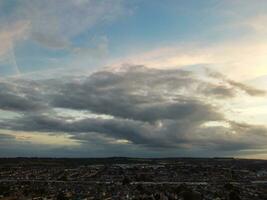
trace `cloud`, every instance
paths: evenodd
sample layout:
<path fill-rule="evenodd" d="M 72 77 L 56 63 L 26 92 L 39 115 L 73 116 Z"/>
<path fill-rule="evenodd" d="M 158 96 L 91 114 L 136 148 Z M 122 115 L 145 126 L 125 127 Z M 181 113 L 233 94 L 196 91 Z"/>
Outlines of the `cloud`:
<path fill-rule="evenodd" d="M 12 83 L 9 81 L 2 81 L 0 84 L 0 93 L 1 97 L 0 104 L 1 109 L 20 111 L 27 110 L 39 110 L 57 107 L 61 108 L 79 110 L 88 110 L 96 113 L 137 120 L 141 120 L 150 122 L 160 119 L 179 119 L 179 117 L 206 111 L 205 115 L 209 115 L 209 105 L 199 101 L 200 97 L 221 98 L 233 98 L 239 95 L 239 91 L 245 91 L 248 95 L 255 96 L 260 96 L 264 94 L 264 90 L 259 90 L 241 83 L 233 81 L 216 72 L 208 72 L 208 77 L 213 77 L 217 82 L 204 80 L 197 78 L 194 73 L 182 70 L 165 70 L 151 69 L 141 66 L 131 66 L 119 72 L 103 71 L 97 72 L 88 77 L 85 76 L 73 78 L 73 80 L 70 76 L 68 80 L 59 79 L 39 80 L 34 81 L 17 79 L 20 84 Z M 204 110 L 198 110 L 201 103 Z M 107 103 L 110 107 L 106 107 Z"/>
<path fill-rule="evenodd" d="M 19 68 L 16 61 L 14 50 L 15 43 L 22 40 L 27 38 L 29 33 L 30 27 L 30 22 L 25 20 L 20 20 L 13 23 L 8 26 L 4 24 L 0 30 L 0 44 L 1 42 L 0 51 L 0 63 L 3 62 L 10 62 L 16 74 L 19 74 L 20 72 Z"/>
<path fill-rule="evenodd" d="M 266 93 L 266 91 L 259 89 L 256 88 L 240 82 L 234 81 L 228 78 L 222 74 L 218 72 L 210 71 L 212 70 L 207 69 L 207 73 L 210 74 L 208 75 L 217 79 L 220 79 L 226 83 L 227 83 L 234 88 L 236 88 L 247 93 L 248 95 L 255 96 L 264 96 Z M 225 88 L 222 89 L 225 90 Z"/>
<path fill-rule="evenodd" d="M 10 15 L 14 18 L 22 18 L 31 22 L 32 29 L 31 30 L 31 38 L 42 45 L 52 48 L 59 49 L 65 49 L 72 48 L 72 39 L 78 35 L 90 29 L 96 25 L 101 23 L 105 23 L 113 20 L 125 12 L 125 11 L 122 1 L 118 0 L 112 1 L 105 1 L 86 0 L 82 1 L 68 0 L 59 0 L 57 1 L 49 0 L 45 2 L 40 0 L 34 1 L 27 0 L 23 2 L 18 2 L 15 11 Z"/>
<path fill-rule="evenodd" d="M 11 68 L 3 68 L 2 72 L 14 75 L 20 75 L 21 67 L 18 65 L 16 52 L 19 42 L 26 39 L 19 48 L 26 50 L 26 54 L 32 50 L 29 46 L 44 50 L 50 54 L 45 56 L 44 51 L 37 52 L 41 60 L 38 64 L 43 63 L 50 63 L 55 64 L 56 60 L 52 60 L 51 55 L 59 52 L 65 55 L 64 58 L 59 56 L 60 63 L 57 65 L 62 65 L 62 61 L 68 60 L 67 64 L 64 64 L 64 69 L 74 65 L 80 67 L 87 66 L 92 63 L 100 62 L 108 53 L 108 38 L 103 34 L 91 34 L 91 30 L 96 26 L 110 23 L 119 18 L 120 16 L 129 14 L 124 2 L 120 0 L 111 1 L 103 0 L 105 1 L 89 0 L 80 1 L 72 0 L 59 0 L 57 1 L 49 0 L 45 2 L 41 0 L 32 1 L 28 0 L 22 1 L 9 2 L 1 1 L 0 8 L 0 40 L 1 44 L 0 51 L 0 63 L 4 66 L 11 66 Z M 27 58 L 27 65 L 31 65 L 34 60 Z M 24 64 L 22 69 L 28 68 Z M 38 70 L 38 65 L 33 67 Z M 82 44 L 78 38 L 82 38 Z M 18 56 L 22 56 L 20 50 Z M 25 61 L 25 54 L 22 60 Z M 22 64 L 26 63 L 19 60 Z"/>
<path fill-rule="evenodd" d="M 267 74 L 267 70 L 266 66 L 267 62 L 266 58 L 267 46 L 266 37 L 258 37 L 254 35 L 256 37 L 242 37 L 233 41 L 229 40 L 225 40 L 211 44 L 201 44 L 201 42 L 197 43 L 185 43 L 174 45 L 168 45 L 164 47 L 160 47 L 144 52 L 140 51 L 122 58 L 118 58 L 113 60 L 112 64 L 114 69 L 122 64 L 126 63 L 143 64 L 152 68 L 162 69 L 181 68 L 190 66 L 196 66 L 207 65 L 215 70 L 228 75 L 232 79 L 242 81 L 252 79 Z"/>
<path fill-rule="evenodd" d="M 186 72 L 173 70 L 173 71 L 150 70 L 142 67 L 133 69 L 132 67 L 129 71 L 120 73 L 104 72 L 95 73 L 90 78 L 78 83 L 73 82 L 64 84 L 53 98 L 52 101 L 53 106 L 57 107 L 74 109 L 87 110 L 97 113 L 102 113 L 118 117 L 151 122 L 161 119 L 176 119 L 190 115 L 194 116 L 201 112 L 209 117 L 209 106 L 199 105 L 203 103 L 193 98 L 184 97 L 179 94 L 185 87 L 194 90 L 193 85 L 194 79 Z M 202 111 L 197 109 L 203 109 Z M 104 105 L 109 105 L 108 107 Z"/>
<path fill-rule="evenodd" d="M 208 149 L 219 154 L 225 152 L 237 152 L 244 149 L 265 148 L 267 127 L 235 122 L 226 118 L 224 111 L 220 106 L 230 99 L 238 98 L 247 95 L 254 96 L 258 93 L 248 92 L 243 94 L 238 91 L 248 90 L 244 85 L 233 84 L 222 75 L 218 76 L 207 74 L 205 78 L 197 76 L 194 72 L 179 70 L 166 70 L 150 69 L 143 66 L 129 66 L 115 72 L 109 71 L 100 71 L 88 76 L 81 76 L 63 79 L 38 80 L 34 81 L 17 79 L 17 83 L 1 82 L 1 96 L 6 98 L 0 98 L 0 108 L 11 111 L 20 113 L 19 116 L 0 119 L 0 129 L 14 131 L 48 133 L 55 135 L 67 134 L 69 138 L 80 143 L 80 147 L 84 151 L 93 145 L 96 150 L 105 144 L 111 148 L 115 149 L 122 145 L 128 152 L 133 148 L 145 149 L 150 152 L 160 152 L 166 149 L 184 151 L 204 151 Z M 257 138 L 251 143 L 252 137 Z"/>
<path fill-rule="evenodd" d="M 3 56 L 9 52 L 16 41 L 24 38 L 27 36 L 30 25 L 31 24 L 27 21 L 17 21 L 17 22 L 5 27 L 1 28 L 0 33 L 0 39 L 1 43 L 0 52 L 0 56 Z"/>
<path fill-rule="evenodd" d="M 18 84 L 10 82 L 1 81 L 0 84 L 0 109 L 11 111 L 15 111 L 19 112 L 20 111 L 34 111 L 46 108 L 47 107 L 44 102 L 41 101 L 42 96 L 38 91 L 38 86 L 33 82 L 28 82 L 26 81 L 21 84 Z"/>

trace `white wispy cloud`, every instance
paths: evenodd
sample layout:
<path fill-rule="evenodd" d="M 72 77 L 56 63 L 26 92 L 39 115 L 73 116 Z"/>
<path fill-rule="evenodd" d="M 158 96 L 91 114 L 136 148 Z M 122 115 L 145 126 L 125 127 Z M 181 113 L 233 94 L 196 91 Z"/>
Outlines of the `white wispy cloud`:
<path fill-rule="evenodd" d="M 74 40 L 82 34 L 83 34 L 100 24 L 109 23 L 128 12 L 124 5 L 123 1 L 119 0 L 110 1 L 84 0 L 57 0 L 59 1 L 49 0 L 45 1 L 39 0 L 34 1 L 28 0 L 23 1 L 19 1 L 14 4 L 11 13 L 5 13 L 3 17 L 0 18 L 0 40 L 1 44 L 0 51 L 0 60 L 13 68 L 12 71 L 16 74 L 20 74 L 19 66 L 17 66 L 16 52 L 17 42 L 27 38 L 27 44 L 32 42 L 45 48 L 52 50 L 60 51 L 62 50 L 69 53 L 69 57 L 70 63 L 76 66 L 80 65 L 78 62 L 85 64 L 102 58 L 107 55 L 108 49 L 108 38 L 103 35 L 83 36 L 83 44 L 75 44 Z M 6 7 L 6 2 L 1 2 L 0 11 L 5 11 Z"/>
<path fill-rule="evenodd" d="M 16 60 L 14 49 L 14 47 L 16 44 L 16 42 L 18 42 L 22 40 L 27 38 L 29 34 L 30 26 L 31 25 L 29 21 L 17 21 L 12 24 L 9 24 L 9 26 L 5 26 L 0 29 L 0 44 L 1 42 L 0 51 L 0 62 L 8 62 L 12 67 L 16 75 L 20 74 L 20 70 Z"/>
<path fill-rule="evenodd" d="M 27 32 L 30 24 L 28 21 L 17 21 L 17 22 L 8 26 L 2 27 L 0 30 L 0 39 L 1 43 L 0 50 L 0 55 L 2 56 L 8 53 L 16 41 L 24 38 L 27 36 Z"/>
<path fill-rule="evenodd" d="M 50 48 L 71 48 L 72 44 L 71 39 L 76 36 L 92 28 L 99 23 L 105 23 L 115 19 L 125 11 L 121 0 L 110 1 L 104 0 L 105 1 L 87 0 L 78 1 L 72 0 L 60 0 L 56 1 L 52 0 L 42 1 L 41 0 L 33 1 L 26 0 L 17 5 L 16 11 L 12 14 L 14 18 L 21 18 L 21 17 L 30 21 L 32 25 L 31 38 L 41 44 Z"/>

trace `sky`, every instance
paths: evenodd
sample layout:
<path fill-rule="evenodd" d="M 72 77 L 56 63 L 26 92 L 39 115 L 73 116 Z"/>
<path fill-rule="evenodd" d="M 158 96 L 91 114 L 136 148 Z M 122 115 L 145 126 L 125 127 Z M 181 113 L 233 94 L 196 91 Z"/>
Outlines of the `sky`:
<path fill-rule="evenodd" d="M 267 1 L 262 0 L 132 0 L 0 0 L 0 157 L 36 156 L 41 157 L 103 157 L 118 156 L 141 157 L 233 157 L 267 159 L 267 37 Z"/>

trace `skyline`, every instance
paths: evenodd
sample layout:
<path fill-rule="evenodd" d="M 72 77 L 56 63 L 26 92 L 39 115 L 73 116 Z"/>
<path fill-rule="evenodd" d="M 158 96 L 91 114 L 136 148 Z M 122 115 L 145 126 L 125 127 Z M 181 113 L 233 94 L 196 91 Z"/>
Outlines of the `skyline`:
<path fill-rule="evenodd" d="M 246 0 L 203 0 L 156 1 L 92 0 L 34 0 L 0 0 L 0 157 L 28 156 L 53 157 L 103 157 L 114 156 L 147 157 L 218 157 L 223 156 L 267 159 L 267 104 L 266 100 L 267 82 L 267 17 L 266 12 L 267 2 L 263 0 L 252 1 Z"/>

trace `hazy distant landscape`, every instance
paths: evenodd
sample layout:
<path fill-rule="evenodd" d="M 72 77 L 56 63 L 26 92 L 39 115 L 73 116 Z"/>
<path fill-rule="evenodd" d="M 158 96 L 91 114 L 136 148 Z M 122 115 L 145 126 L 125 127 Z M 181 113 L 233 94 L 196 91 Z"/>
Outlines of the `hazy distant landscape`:
<path fill-rule="evenodd" d="M 254 160 L 226 158 L 136 158 L 112 157 L 114 158 L 79 158 L 75 159 L 69 158 L 4 158 L 0 159 L 0 195 L 1 199 L 115 199 L 121 200 L 128 199 L 146 199 L 157 200 L 164 199 L 173 200 L 177 199 L 192 200 L 196 200 L 200 199 L 207 200 L 236 200 L 240 199 L 247 200 L 262 200 L 267 198 L 267 161 L 263 160 Z"/>

